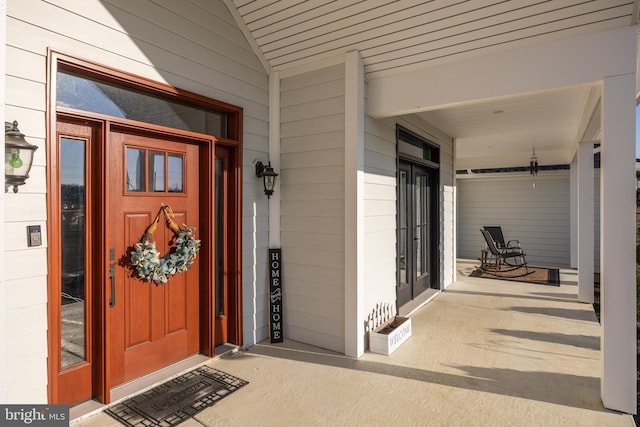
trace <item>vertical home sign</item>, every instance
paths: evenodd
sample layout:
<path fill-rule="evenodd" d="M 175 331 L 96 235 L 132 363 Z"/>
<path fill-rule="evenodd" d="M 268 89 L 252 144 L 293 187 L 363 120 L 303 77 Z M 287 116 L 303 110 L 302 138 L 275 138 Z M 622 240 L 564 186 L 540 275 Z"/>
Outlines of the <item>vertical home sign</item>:
<path fill-rule="evenodd" d="M 270 330 L 271 332 L 270 343 L 278 343 L 283 342 L 283 309 L 282 303 L 283 301 L 282 287 L 281 270 L 281 249 L 269 249 L 270 281 Z"/>

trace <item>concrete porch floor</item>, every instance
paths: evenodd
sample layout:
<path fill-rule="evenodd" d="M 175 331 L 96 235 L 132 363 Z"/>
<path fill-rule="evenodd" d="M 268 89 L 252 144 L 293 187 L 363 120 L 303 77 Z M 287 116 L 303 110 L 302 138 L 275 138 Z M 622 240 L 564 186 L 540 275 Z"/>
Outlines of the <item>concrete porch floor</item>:
<path fill-rule="evenodd" d="M 467 277 L 474 263 L 459 261 L 458 281 L 412 315 L 412 337 L 390 356 L 367 353 L 356 360 L 325 350 L 291 341 L 274 345 L 264 342 L 230 356 L 209 361 L 210 366 L 246 380 L 249 384 L 181 425 L 186 426 L 452 426 L 468 425 L 491 426 L 635 426 L 631 415 L 605 410 L 600 400 L 600 328 L 591 305 L 578 303 L 575 271 L 562 271 L 560 287 Z M 74 426 L 116 426 L 121 425 L 103 412 L 75 422 Z"/>

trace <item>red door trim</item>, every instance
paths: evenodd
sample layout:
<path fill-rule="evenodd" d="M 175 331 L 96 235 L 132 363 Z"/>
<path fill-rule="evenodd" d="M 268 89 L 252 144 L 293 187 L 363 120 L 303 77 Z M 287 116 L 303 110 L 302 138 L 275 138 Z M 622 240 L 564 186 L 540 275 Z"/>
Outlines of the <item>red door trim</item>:
<path fill-rule="evenodd" d="M 47 138 L 49 142 L 47 164 L 48 176 L 47 189 L 50 200 L 58 192 L 54 190 L 59 183 L 55 174 L 57 170 L 57 157 L 50 154 L 55 138 L 58 115 L 67 119 L 78 119 L 102 124 L 101 138 L 104 142 L 109 123 L 114 118 L 88 112 L 55 107 L 56 74 L 59 67 L 81 74 L 115 82 L 140 90 L 194 105 L 226 112 L 228 116 L 227 138 L 214 139 L 210 136 L 138 123 L 128 120 L 117 120 L 118 125 L 140 129 L 144 128 L 200 140 L 201 194 L 201 218 L 211 218 L 214 211 L 213 200 L 213 179 L 214 147 L 218 144 L 228 147 L 231 152 L 234 191 L 230 193 L 229 230 L 230 239 L 228 265 L 229 276 L 234 279 L 231 289 L 234 293 L 230 320 L 234 326 L 229 340 L 240 347 L 243 343 L 242 308 L 242 162 L 243 108 L 215 100 L 141 77 L 70 56 L 53 50 L 49 50 L 47 80 L 49 89 L 47 93 Z M 109 176 L 104 169 L 106 152 L 105 146 L 101 144 L 101 152 L 97 155 L 103 160 L 96 166 L 97 178 L 94 208 L 96 227 L 95 239 L 102 241 L 97 246 L 101 248 L 95 255 L 97 276 L 102 277 L 102 292 L 96 292 L 94 340 L 97 344 L 93 359 L 99 368 L 94 370 L 93 378 L 94 398 L 104 403 L 110 403 L 110 369 L 106 357 L 108 350 L 109 299 L 107 282 L 108 274 L 108 255 L 104 244 L 109 233 L 108 214 L 104 193 Z M 200 310 L 200 351 L 209 357 L 214 355 L 215 329 L 213 311 L 214 303 L 213 280 L 214 256 L 213 249 L 203 249 L 201 256 L 210 262 L 201 262 L 201 267 L 208 278 L 201 286 L 203 304 L 207 304 L 207 310 Z M 60 316 L 56 308 L 55 281 L 49 280 L 48 303 L 49 340 L 54 343 L 60 341 L 60 332 L 55 325 Z M 50 403 L 55 403 L 58 383 L 50 344 L 48 368 L 48 398 Z M 49 242 L 57 241 L 60 231 L 56 226 L 54 206 L 48 202 L 48 231 Z M 59 255 L 49 247 L 48 277 L 59 275 Z M 213 227 L 202 220 L 202 235 L 214 242 Z"/>

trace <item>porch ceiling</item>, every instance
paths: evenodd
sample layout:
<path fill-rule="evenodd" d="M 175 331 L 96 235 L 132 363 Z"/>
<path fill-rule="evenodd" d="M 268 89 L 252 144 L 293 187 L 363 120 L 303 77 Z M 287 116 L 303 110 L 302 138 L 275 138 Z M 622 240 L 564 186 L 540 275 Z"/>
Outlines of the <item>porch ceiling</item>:
<path fill-rule="evenodd" d="M 333 0 L 224 0 L 267 70 L 287 71 L 303 65 L 357 50 L 361 53 L 367 79 L 374 79 L 515 48 L 637 24 L 638 0 L 561 0 L 557 1 L 527 0 L 472 0 L 462 1 L 440 0 Z M 502 99 L 421 113 L 422 118 L 457 139 L 457 168 L 510 166 L 527 164 L 534 146 L 542 164 L 569 163 L 575 144 L 586 126 L 585 121 L 595 106 L 592 100 L 597 87 L 580 87 L 507 99 Z"/>

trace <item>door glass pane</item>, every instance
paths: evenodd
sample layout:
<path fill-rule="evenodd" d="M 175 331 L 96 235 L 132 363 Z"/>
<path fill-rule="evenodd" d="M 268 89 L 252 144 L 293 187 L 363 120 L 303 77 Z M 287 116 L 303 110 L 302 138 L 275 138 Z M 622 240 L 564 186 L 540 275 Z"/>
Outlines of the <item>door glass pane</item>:
<path fill-rule="evenodd" d="M 61 217 L 61 252 L 62 256 L 61 289 L 61 369 L 65 369 L 86 359 L 85 343 L 86 308 L 85 303 L 86 277 L 85 272 L 85 140 L 62 138 L 60 147 Z"/>
<path fill-rule="evenodd" d="M 57 75 L 56 98 L 57 106 L 73 108 L 123 118 L 149 123 L 226 138 L 228 118 L 226 113 L 204 109 L 166 99 L 119 85 L 82 76 L 65 71 L 59 71 Z"/>
<path fill-rule="evenodd" d="M 168 192 L 181 193 L 184 191 L 183 178 L 184 180 L 183 173 L 184 168 L 183 165 L 183 155 L 175 154 L 168 154 Z"/>
<path fill-rule="evenodd" d="M 150 187 L 149 191 L 156 192 L 165 192 L 165 153 L 163 152 L 150 151 L 148 157 L 149 155 L 149 179 Z"/>
<path fill-rule="evenodd" d="M 217 318 L 225 315 L 224 304 L 224 248 L 224 225 L 223 221 L 224 217 L 223 213 L 224 205 L 224 178 L 223 169 L 224 165 L 222 159 L 215 159 L 215 166 L 214 210 L 215 243 L 215 314 Z"/>
<path fill-rule="evenodd" d="M 407 175 L 406 171 L 400 171 L 400 177 L 399 200 L 398 204 L 399 210 L 398 214 L 399 216 L 399 239 L 398 246 L 399 258 L 400 283 L 407 283 L 407 263 L 408 243 L 407 239 L 408 229 L 407 215 L 408 211 L 407 206 Z"/>
<path fill-rule="evenodd" d="M 126 179 L 127 191 L 132 192 L 145 192 L 145 152 L 141 149 L 127 148 L 126 151 L 126 175 L 127 173 Z"/>
<path fill-rule="evenodd" d="M 416 277 L 419 277 L 423 275 L 427 272 L 427 264 L 426 260 L 427 254 L 426 246 L 427 242 L 426 234 L 427 228 L 427 199 L 426 195 L 427 187 L 427 177 L 424 175 L 416 175 L 416 180 L 415 195 L 416 201 L 415 206 L 416 230 L 414 238 L 416 245 Z"/>

